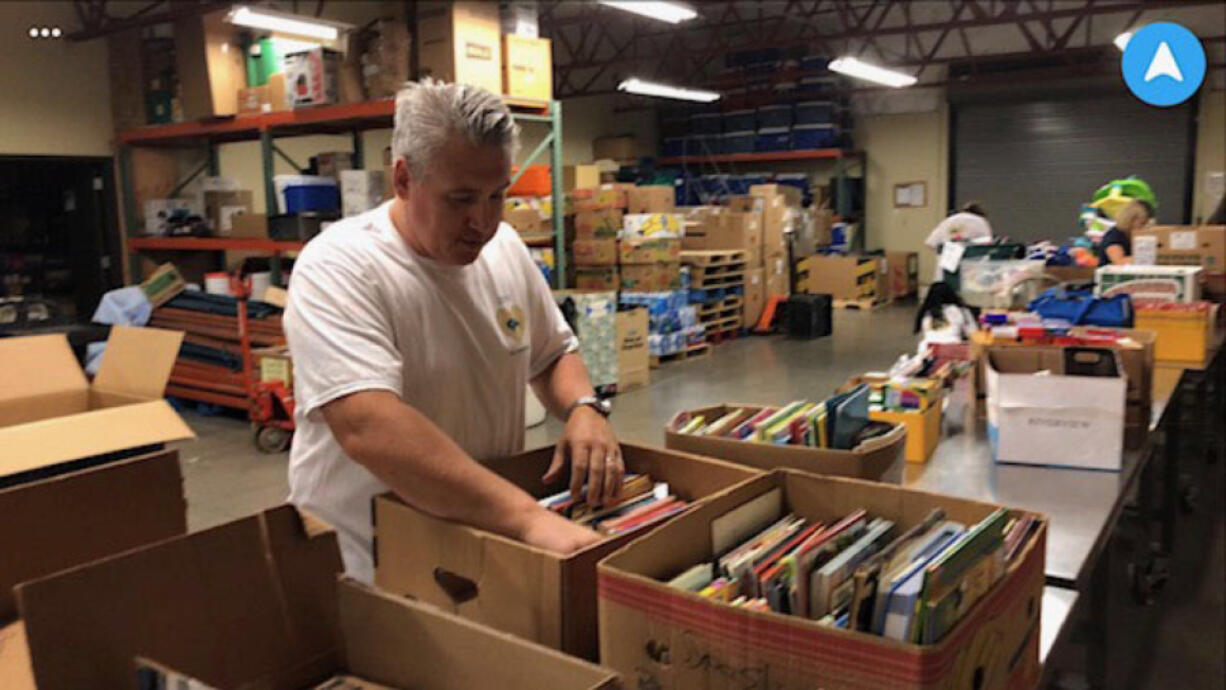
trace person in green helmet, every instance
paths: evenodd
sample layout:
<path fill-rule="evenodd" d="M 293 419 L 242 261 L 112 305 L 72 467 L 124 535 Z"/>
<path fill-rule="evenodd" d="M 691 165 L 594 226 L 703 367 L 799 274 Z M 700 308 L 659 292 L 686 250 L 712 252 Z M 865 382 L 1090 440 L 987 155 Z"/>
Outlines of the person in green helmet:
<path fill-rule="evenodd" d="M 1147 202 L 1134 199 L 1116 213 L 1115 226 L 1103 235 L 1099 245 L 1099 265 L 1117 265 L 1130 264 L 1132 260 L 1132 238 L 1133 232 L 1153 223 L 1153 209 Z"/>

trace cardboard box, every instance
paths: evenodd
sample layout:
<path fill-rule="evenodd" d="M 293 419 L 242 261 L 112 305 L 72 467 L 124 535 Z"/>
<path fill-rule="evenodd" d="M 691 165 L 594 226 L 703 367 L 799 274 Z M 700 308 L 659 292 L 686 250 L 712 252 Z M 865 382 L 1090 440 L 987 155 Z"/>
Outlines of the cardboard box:
<path fill-rule="evenodd" d="M 624 212 L 619 209 L 603 209 L 592 211 L 581 211 L 574 215 L 575 238 L 583 240 L 598 239 L 616 239 L 622 230 Z"/>
<path fill-rule="evenodd" d="M 638 264 L 630 264 L 622 265 L 620 275 L 622 290 L 634 292 L 653 292 L 677 290 L 681 288 L 680 273 L 681 263 L 672 263 Z"/>
<path fill-rule="evenodd" d="M 552 64 L 551 41 L 546 39 L 508 34 L 504 34 L 502 38 L 503 84 L 503 93 L 512 97 L 546 101 L 552 100 Z"/>
<path fill-rule="evenodd" d="M 237 27 L 224 19 L 229 9 L 207 14 L 187 16 L 174 21 L 175 58 L 178 78 L 179 98 L 184 119 L 189 121 L 234 115 L 238 113 L 238 89 L 246 85 L 246 70 L 243 50 Z"/>
<path fill-rule="evenodd" d="M 186 281 L 173 263 L 163 263 L 155 271 L 141 283 L 141 290 L 154 308 L 161 306 L 186 289 Z"/>
<path fill-rule="evenodd" d="M 675 210 L 675 189 L 671 186 L 657 185 L 637 186 L 627 190 L 627 214 L 644 214 L 665 213 L 672 214 Z"/>
<path fill-rule="evenodd" d="M 16 618 L 17 610 L 12 590 L 15 585 L 105 556 L 187 533 L 186 504 L 177 451 L 165 450 L 0 490 L 0 543 L 4 544 L 6 557 L 0 561 L 0 624 Z M 0 660 L 0 678 L 5 678 L 4 663 Z"/>
<path fill-rule="evenodd" d="M 1085 349 L 1086 355 L 1104 359 L 1113 364 L 1118 372 L 1116 376 L 1076 376 L 1066 374 L 1066 349 L 1048 350 L 1008 347 L 989 347 L 986 354 L 987 410 L 988 427 L 997 462 L 1110 470 L 1119 470 L 1122 463 L 1127 382 L 1123 367 L 1113 349 Z"/>
<path fill-rule="evenodd" d="M 682 238 L 684 233 L 684 217 L 678 214 L 666 213 L 658 213 L 654 214 L 628 214 L 623 217 L 623 221 L 621 237 L 630 239 L 637 238 Z"/>
<path fill-rule="evenodd" d="M 787 257 L 771 257 L 765 262 L 764 269 L 766 292 L 766 297 L 777 296 L 790 296 L 789 284 L 790 280 Z"/>
<path fill-rule="evenodd" d="M 758 323 L 765 308 L 767 296 L 767 286 L 764 268 L 747 268 L 745 273 L 743 303 L 743 322 L 746 327 L 752 328 Z"/>
<path fill-rule="evenodd" d="M 575 278 L 574 283 L 577 290 L 586 291 L 617 292 L 620 288 L 619 269 L 615 266 L 607 267 L 578 267 L 574 269 Z"/>
<path fill-rule="evenodd" d="M 522 207 L 512 210 L 503 211 L 503 220 L 510 225 L 520 234 L 529 236 L 540 235 L 550 230 L 548 221 L 538 209 L 530 207 Z"/>
<path fill-rule="evenodd" d="M 622 265 L 633 264 L 680 263 L 681 239 L 661 238 L 657 239 L 639 238 L 622 239 L 619 243 L 619 260 Z"/>
<path fill-rule="evenodd" d="M 339 86 L 340 54 L 335 51 L 321 47 L 304 51 L 287 54 L 284 59 L 284 70 L 290 103 L 293 108 L 298 108 L 339 103 Z"/>
<path fill-rule="evenodd" d="M 172 218 L 185 218 L 196 215 L 201 215 L 202 211 L 195 200 L 189 199 L 149 199 L 144 202 L 144 234 L 151 236 L 164 236 L 168 234 Z"/>
<path fill-rule="evenodd" d="M 650 355 L 648 346 L 649 324 L 648 312 L 645 308 L 618 312 L 617 323 L 619 393 L 648 385 L 650 378 Z"/>
<path fill-rule="evenodd" d="M 1159 265 L 1180 265 L 1201 266 L 1205 274 L 1220 273 L 1226 272 L 1226 225 L 1205 225 L 1203 226 L 1151 226 L 1133 231 L 1133 238 L 1154 237 L 1157 242 L 1157 259 Z"/>
<path fill-rule="evenodd" d="M 252 192 L 245 190 L 235 191 L 207 191 L 203 192 L 205 216 L 210 226 L 217 235 L 228 237 L 233 231 L 233 224 L 232 220 L 235 216 L 252 212 Z"/>
<path fill-rule="evenodd" d="M 587 659 L 597 654 L 595 563 L 640 535 L 641 531 L 610 538 L 568 556 L 561 556 L 474 528 L 434 518 L 407 505 L 391 495 L 383 495 L 374 500 L 375 584 L 390 593 L 410 596 L 486 625 Z M 720 461 L 633 444 L 621 444 L 627 471 L 648 474 L 655 480 L 668 483 L 671 491 L 686 500 L 696 501 L 756 476 L 755 472 Z M 550 463 L 555 449 L 548 447 L 487 463 L 487 467 L 535 496 L 546 496 L 566 488 L 563 481 L 544 487 L 540 480 Z"/>
<path fill-rule="evenodd" d="M 897 522 L 900 530 L 915 526 L 932 508 L 943 507 L 949 519 L 972 525 L 990 515 L 999 506 L 860 481 L 782 471 L 747 482 L 708 499 L 702 505 L 608 557 L 599 566 L 601 658 L 605 664 L 639 680 L 640 686 L 667 690 L 738 687 L 877 689 L 884 688 L 1032 688 L 1040 683 L 1039 637 L 1047 529 L 1046 519 L 1002 577 L 938 644 L 922 646 L 897 642 L 874 635 L 826 627 L 804 617 L 747 611 L 666 586 L 667 579 L 729 548 L 712 537 L 712 521 L 768 492 L 782 490 L 784 510 L 830 524 L 856 509 Z"/>
<path fill-rule="evenodd" d="M 234 238 L 268 238 L 267 215 L 257 213 L 245 213 L 231 217 L 231 229 L 230 236 Z"/>
<path fill-rule="evenodd" d="M 689 213 L 683 245 L 684 250 L 748 250 L 762 245 L 762 231 L 760 214 L 749 212 L 724 211 L 720 212 Z"/>
<path fill-rule="evenodd" d="M 384 190 L 383 170 L 343 170 L 339 172 L 343 215 L 347 217 L 360 214 L 370 210 L 382 203 Z"/>
<path fill-rule="evenodd" d="M 939 403 L 930 405 L 922 411 L 870 411 L 870 419 L 904 425 L 907 434 L 904 455 L 907 462 L 916 463 L 926 463 L 931 457 L 940 441 L 941 433 L 942 405 Z"/>
<path fill-rule="evenodd" d="M 1189 303 L 1201 300 L 1200 279 L 1203 270 L 1198 266 L 1156 266 L 1111 265 L 1098 268 L 1095 274 L 1095 295 L 1108 297 L 1127 293 L 1134 299 L 1145 299 Z"/>
<path fill-rule="evenodd" d="M 691 453 L 720 458 L 762 470 L 788 468 L 817 473 L 896 483 L 902 479 L 902 465 L 900 461 L 904 450 L 906 430 L 901 425 L 884 435 L 865 442 L 853 450 L 841 450 L 777 445 L 742 441 L 726 438 L 698 436 L 673 432 L 671 424 L 665 427 L 666 447 Z M 761 411 L 762 405 L 726 403 L 688 411 L 692 415 L 701 415 L 709 419 L 717 419 L 737 409 Z"/>
<path fill-rule="evenodd" d="M 878 274 L 877 261 L 870 258 L 851 256 L 828 256 L 818 255 L 807 257 L 800 261 L 797 267 L 797 280 L 796 291 L 803 294 L 830 294 L 834 299 L 856 300 L 862 298 L 876 298 Z"/>
<path fill-rule="evenodd" d="M 578 189 L 597 189 L 600 184 L 600 172 L 598 166 L 589 164 L 582 165 L 569 165 L 563 167 L 564 191 L 568 192 Z"/>
<path fill-rule="evenodd" d="M 752 196 L 767 198 L 780 197 L 787 206 L 798 208 L 803 204 L 803 194 L 800 189 L 791 185 L 771 184 L 751 185 L 748 192 Z"/>
<path fill-rule="evenodd" d="M 192 431 L 161 396 L 183 340 L 183 332 L 116 326 L 111 331 L 98 374 L 88 383 L 64 335 L 42 335 L 0 339 L 0 360 L 5 366 L 5 383 L 0 394 L 0 485 L 12 485 L 136 454 L 133 449 L 151 450 L 165 443 L 195 437 Z"/>
<path fill-rule="evenodd" d="M 918 256 L 916 252 L 886 251 L 885 260 L 888 273 L 888 291 L 886 295 L 895 299 L 899 299 L 915 295 L 918 290 Z"/>
<path fill-rule="evenodd" d="M 418 5 L 417 30 L 419 69 L 420 77 L 430 76 L 446 82 L 474 85 L 498 95 L 502 90 L 502 78 L 500 24 L 499 8 L 496 3 L 468 1 L 459 1 L 452 3 L 423 3 Z"/>
<path fill-rule="evenodd" d="M 618 257 L 618 241 L 614 239 L 601 239 L 597 240 L 575 240 L 572 246 L 573 250 L 574 262 L 575 266 L 616 266 Z"/>
<path fill-rule="evenodd" d="M 385 17 L 376 21 L 373 28 L 375 35 L 363 46 L 360 57 L 362 80 L 366 98 L 372 100 L 394 97 L 398 91 L 410 78 L 411 39 L 407 25 L 403 18 Z"/>
<path fill-rule="evenodd" d="M 1211 335 L 1212 322 L 1209 310 L 1166 310 L 1138 308 L 1135 313 L 1135 327 L 1154 334 L 1153 356 L 1157 361 L 1182 363 L 1196 365 L 1201 369 L 1208 356 L 1208 346 L 1212 340 Z"/>
<path fill-rule="evenodd" d="M 252 355 L 258 370 L 259 380 L 264 383 L 279 382 L 292 389 L 293 383 L 293 366 L 292 357 L 287 345 L 270 347 L 252 350 Z"/>
<path fill-rule="evenodd" d="M 207 687 L 313 687 L 339 674 L 363 676 L 405 688 L 510 687 L 610 688 L 617 678 L 607 670 L 462 621 L 421 604 L 380 593 L 349 580 L 336 581 L 342 566 L 334 532 L 285 505 L 229 524 L 141 548 L 22 585 L 17 590 L 34 674 L 39 688 L 133 687 L 135 664 L 155 670 L 146 679 L 191 677 Z M 201 644 L 201 639 L 224 640 L 224 644 Z M 476 654 L 489 663 L 473 664 Z"/>
<path fill-rule="evenodd" d="M 624 160 L 634 159 L 637 155 L 637 144 L 634 136 L 609 136 L 598 138 L 593 141 L 593 160 L 605 159 Z"/>

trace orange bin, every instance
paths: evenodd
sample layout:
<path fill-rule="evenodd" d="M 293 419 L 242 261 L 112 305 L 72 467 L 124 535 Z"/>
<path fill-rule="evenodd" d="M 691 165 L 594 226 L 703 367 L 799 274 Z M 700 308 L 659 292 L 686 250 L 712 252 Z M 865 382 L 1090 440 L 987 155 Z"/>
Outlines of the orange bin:
<path fill-rule="evenodd" d="M 515 183 L 508 190 L 508 196 L 549 196 L 552 192 L 550 166 L 544 165 L 533 165 L 528 167 Z M 512 175 L 516 174 L 519 170 L 519 166 L 513 166 Z"/>

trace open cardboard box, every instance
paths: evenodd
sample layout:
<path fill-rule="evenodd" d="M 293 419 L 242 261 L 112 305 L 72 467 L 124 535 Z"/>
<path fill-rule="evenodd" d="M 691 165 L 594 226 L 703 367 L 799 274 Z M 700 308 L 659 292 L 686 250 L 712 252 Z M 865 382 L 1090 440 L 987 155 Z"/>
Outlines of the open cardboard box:
<path fill-rule="evenodd" d="M 6 688 L 33 688 L 24 624 L 17 619 L 17 604 L 12 592 L 15 585 L 93 560 L 186 533 L 186 505 L 177 451 L 163 451 L 0 490 L 0 544 L 4 544 L 0 567 L 0 647 L 0 685 Z"/>
<path fill-rule="evenodd" d="M 906 442 L 906 426 L 898 425 L 891 431 L 879 437 L 866 441 L 852 450 L 842 450 L 748 442 L 731 438 L 700 436 L 675 432 L 671 422 L 665 429 L 666 448 L 718 458 L 764 470 L 788 468 L 828 475 L 844 476 L 891 483 L 901 483 L 903 475 L 902 459 Z M 736 409 L 742 409 L 756 413 L 763 408 L 759 405 L 726 403 L 719 405 L 687 411 L 689 415 L 717 419 Z"/>
<path fill-rule="evenodd" d="M 388 494 L 374 500 L 375 583 L 385 591 L 412 596 L 481 623 L 586 658 L 596 659 L 596 562 L 651 528 L 609 538 L 566 557 L 480 530 L 428 516 Z M 668 482 L 671 492 L 692 503 L 760 473 L 720 461 L 649 447 L 622 443 L 627 472 L 649 474 L 655 481 Z M 543 486 L 541 479 L 550 464 L 553 448 L 549 446 L 485 465 L 535 496 L 543 497 L 566 489 L 566 480 Z"/>
<path fill-rule="evenodd" d="M 0 339 L 0 360 L 4 367 L 5 384 L 0 390 L 0 488 L 161 448 L 163 443 L 195 437 L 193 432 L 162 397 L 184 333 L 159 329 L 114 326 L 99 370 L 92 383 L 88 382 L 64 335 L 45 335 Z"/>
<path fill-rule="evenodd" d="M 880 688 L 1029 688 L 1038 685 L 1041 668 L 1038 655 L 1047 524 L 1045 518 L 1001 579 L 962 618 L 938 644 L 920 646 L 865 633 L 821 626 L 804 617 L 743 610 L 667 586 L 667 580 L 715 555 L 712 521 L 764 494 L 781 489 L 783 511 L 830 523 L 857 509 L 895 521 L 904 530 L 920 522 L 932 508 L 942 507 L 950 519 L 970 525 L 982 520 L 1000 506 L 868 482 L 781 470 L 732 488 L 706 500 L 700 506 L 606 558 L 599 565 L 601 663 L 638 679 L 641 686 L 672 690 L 719 687 L 828 688 L 876 690 Z"/>
<path fill-rule="evenodd" d="M 342 566 L 334 532 L 286 505 L 219 527 L 168 540 L 23 584 L 16 589 L 39 689 L 136 687 L 138 665 L 153 677 L 191 677 L 208 687 L 308 688 L 339 675 L 357 675 L 372 683 L 409 688 L 612 688 L 616 676 L 598 667 L 449 617 L 423 605 L 381 594 L 351 582 L 336 583 Z"/>

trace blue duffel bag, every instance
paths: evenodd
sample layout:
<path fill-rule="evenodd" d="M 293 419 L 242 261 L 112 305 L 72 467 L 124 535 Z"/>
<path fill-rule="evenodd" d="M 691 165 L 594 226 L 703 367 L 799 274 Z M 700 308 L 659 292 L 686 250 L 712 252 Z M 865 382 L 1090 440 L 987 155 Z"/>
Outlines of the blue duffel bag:
<path fill-rule="evenodd" d="M 1125 294 L 1104 298 L 1094 296 L 1091 290 L 1075 290 L 1060 286 L 1044 291 L 1028 305 L 1030 310 L 1037 313 L 1045 319 L 1057 319 L 1067 321 L 1074 325 L 1091 325 L 1104 327 L 1129 328 L 1133 326 L 1134 315 L 1130 296 Z"/>

